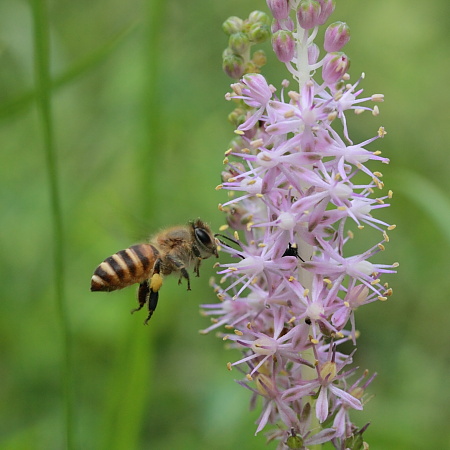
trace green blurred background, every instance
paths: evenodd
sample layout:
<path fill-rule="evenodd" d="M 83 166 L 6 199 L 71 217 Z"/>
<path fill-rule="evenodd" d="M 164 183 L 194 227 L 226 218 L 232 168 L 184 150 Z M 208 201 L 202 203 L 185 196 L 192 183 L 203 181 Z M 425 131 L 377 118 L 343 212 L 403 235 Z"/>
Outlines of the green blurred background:
<path fill-rule="evenodd" d="M 224 194 L 215 190 L 232 130 L 226 120 L 231 105 L 222 99 L 230 82 L 221 71 L 221 53 L 227 42 L 220 25 L 230 14 L 245 17 L 254 9 L 267 10 L 264 0 L 184 1 L 57 0 L 49 3 L 53 92 L 53 115 L 64 237 L 65 289 L 73 365 L 70 381 L 74 410 L 74 449 L 247 449 L 266 448 L 264 435 L 254 437 L 256 412 L 248 412 L 249 393 L 233 382 L 239 372 L 228 372 L 225 365 L 239 354 L 224 350 L 221 339 L 196 333 L 210 323 L 199 315 L 199 303 L 216 302 L 207 280 L 214 272 L 211 261 L 205 262 L 201 278 L 193 280 L 191 293 L 178 286 L 175 279 L 167 280 L 158 309 L 148 328 L 142 325 L 146 313 L 128 314 L 135 305 L 134 288 L 110 294 L 89 293 L 90 275 L 101 260 L 164 226 L 202 217 L 216 229 L 225 221 L 217 207 Z M 353 36 L 346 50 L 352 61 L 352 80 L 365 71 L 364 92 L 386 94 L 379 118 L 366 115 L 350 118 L 351 135 L 356 143 L 373 136 L 382 124 L 389 134 L 376 144 L 391 161 L 391 165 L 370 168 L 383 171 L 386 187 L 395 191 L 391 208 L 380 211 L 379 218 L 397 224 L 382 260 L 387 263 L 400 261 L 399 274 L 387 279 L 395 294 L 388 302 L 372 304 L 358 311 L 357 321 L 361 334 L 355 363 L 379 374 L 369 391 L 375 395 L 362 412 L 353 415 L 356 424 L 372 423 L 365 436 L 372 449 L 449 449 L 449 366 L 448 257 L 450 237 L 449 167 L 449 2 L 442 0 L 427 3 L 402 0 L 338 0 L 332 20 L 347 21 Z M 0 391 L 0 449 L 64 449 L 64 335 L 55 295 L 53 253 L 54 235 L 42 125 L 34 97 L 33 18 L 30 6 L 26 1 L 4 0 L 0 1 L 0 122 L 1 144 L 0 179 L 1 212 Z M 275 86 L 288 74 L 266 46 L 269 60 L 265 73 Z M 357 250 L 363 251 L 377 240 L 367 229 L 368 242 Z"/>

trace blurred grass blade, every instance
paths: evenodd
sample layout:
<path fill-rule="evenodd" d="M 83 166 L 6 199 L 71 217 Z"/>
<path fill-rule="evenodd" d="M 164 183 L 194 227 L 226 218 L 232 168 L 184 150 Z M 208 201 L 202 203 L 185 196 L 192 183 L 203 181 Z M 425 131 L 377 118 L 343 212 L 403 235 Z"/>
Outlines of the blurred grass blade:
<path fill-rule="evenodd" d="M 403 170 L 395 174 L 395 190 L 398 191 L 425 212 L 429 218 L 441 231 L 446 240 L 450 245 L 450 200 L 449 195 L 445 193 L 431 181 L 414 172 Z"/>
<path fill-rule="evenodd" d="M 99 436 L 100 443 L 97 448 L 107 450 L 135 449 L 140 448 L 139 440 L 142 428 L 142 424 L 151 388 L 151 380 L 150 375 L 153 370 L 151 354 L 151 344 L 149 340 L 149 327 L 143 326 L 141 320 L 136 320 L 136 316 L 132 316 L 130 323 L 125 336 L 118 340 L 123 344 L 116 362 L 115 367 L 109 379 L 109 384 L 106 391 L 107 395 Z"/>
<path fill-rule="evenodd" d="M 70 333 L 65 295 L 64 264 L 64 241 L 58 172 L 54 139 L 52 114 L 50 70 L 50 50 L 49 24 L 45 0 L 32 0 L 34 56 L 36 94 L 36 102 L 41 126 L 47 171 L 53 231 L 52 239 L 53 245 L 54 280 L 56 297 L 56 301 L 62 337 L 61 342 L 61 384 L 63 393 L 66 448 L 70 450 L 75 448 L 73 436 L 73 408 L 72 385 L 72 362 Z"/>
<path fill-rule="evenodd" d="M 160 164 L 155 164 L 161 157 L 159 153 L 165 141 L 165 123 L 160 112 L 165 101 L 164 93 L 160 86 L 164 85 L 162 78 L 163 63 L 167 34 L 165 30 L 166 11 L 168 2 L 162 2 L 158 0 L 151 0 L 148 4 L 146 12 L 146 27 L 147 47 L 145 63 L 146 82 L 143 101 L 144 111 L 143 115 L 145 134 L 142 144 L 139 148 L 139 152 L 136 156 L 140 168 L 139 191 L 143 194 L 141 211 L 143 219 L 148 223 L 158 223 L 158 213 L 165 204 L 161 202 L 162 196 L 156 195 L 161 190 L 161 180 L 166 180 L 166 176 L 161 176 Z M 147 200 L 150 195 L 153 201 Z"/>
<path fill-rule="evenodd" d="M 108 42 L 81 60 L 77 62 L 60 75 L 54 79 L 50 79 L 50 88 L 54 90 L 58 89 L 68 84 L 88 72 L 108 57 L 137 27 L 138 23 L 134 22 L 127 26 Z M 36 99 L 37 94 L 36 90 L 30 90 L 7 102 L 0 105 L 0 119 L 8 118 L 12 115 L 20 112 L 32 104 Z"/>

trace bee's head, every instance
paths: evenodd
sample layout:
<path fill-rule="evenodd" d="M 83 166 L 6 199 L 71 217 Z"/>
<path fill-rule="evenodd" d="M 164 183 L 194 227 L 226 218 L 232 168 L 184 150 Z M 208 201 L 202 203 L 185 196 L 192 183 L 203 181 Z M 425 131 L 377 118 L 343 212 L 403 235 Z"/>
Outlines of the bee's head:
<path fill-rule="evenodd" d="M 218 257 L 217 247 L 216 242 L 210 227 L 199 219 L 195 221 L 189 223 L 192 227 L 192 231 L 195 244 L 199 252 L 199 257 L 202 259 L 206 259 L 214 255 L 214 256 Z"/>

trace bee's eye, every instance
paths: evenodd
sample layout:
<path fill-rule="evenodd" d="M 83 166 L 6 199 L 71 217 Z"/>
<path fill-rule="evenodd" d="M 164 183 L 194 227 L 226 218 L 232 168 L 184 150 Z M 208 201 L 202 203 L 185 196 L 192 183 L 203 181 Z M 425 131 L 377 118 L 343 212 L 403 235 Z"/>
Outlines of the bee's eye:
<path fill-rule="evenodd" d="M 211 239 L 209 235 L 204 229 L 200 228 L 195 228 L 195 235 L 196 237 L 202 244 L 207 245 L 211 243 Z"/>

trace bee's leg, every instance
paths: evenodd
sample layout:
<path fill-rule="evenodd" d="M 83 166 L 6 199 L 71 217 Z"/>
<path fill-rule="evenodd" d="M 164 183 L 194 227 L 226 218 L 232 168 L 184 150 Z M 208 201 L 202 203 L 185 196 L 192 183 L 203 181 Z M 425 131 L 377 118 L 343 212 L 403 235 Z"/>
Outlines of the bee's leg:
<path fill-rule="evenodd" d="M 199 273 L 199 269 L 202 261 L 203 260 L 199 257 L 195 264 L 194 268 L 194 272 L 198 278 L 200 276 Z"/>
<path fill-rule="evenodd" d="M 146 325 L 147 325 L 152 316 L 154 311 L 155 311 L 158 301 L 159 293 L 158 291 L 150 291 L 149 301 L 148 306 L 149 313 L 144 323 Z"/>
<path fill-rule="evenodd" d="M 197 258 L 197 260 L 194 267 L 194 273 L 195 273 L 198 278 L 199 276 L 199 268 L 201 264 L 201 260 L 202 260 L 200 252 L 195 244 L 194 246 L 193 244 L 192 249 L 194 254 Z"/>
<path fill-rule="evenodd" d="M 147 301 L 150 291 L 148 280 L 146 280 L 140 284 L 138 291 L 138 297 L 139 307 L 132 310 L 131 311 L 132 314 L 137 311 L 139 311 L 144 306 Z"/>
<path fill-rule="evenodd" d="M 162 285 L 162 278 L 160 274 L 161 266 L 161 259 L 158 257 L 153 268 L 153 273 L 150 279 L 149 290 L 148 307 L 149 313 L 146 320 L 145 320 L 144 324 L 147 325 L 153 314 L 156 308 L 158 302 L 159 292 Z"/>
<path fill-rule="evenodd" d="M 177 284 L 181 284 L 182 278 L 185 278 L 187 281 L 187 290 L 191 290 L 190 283 L 190 278 L 185 266 L 180 260 L 172 255 L 168 254 L 167 257 L 172 264 L 179 270 L 180 274 L 180 278 Z"/>
<path fill-rule="evenodd" d="M 179 284 L 181 284 L 181 280 L 182 278 L 183 276 L 187 281 L 187 290 L 191 290 L 190 283 L 190 278 L 188 272 L 185 267 L 184 265 L 180 268 L 181 276 L 179 282 Z"/>

